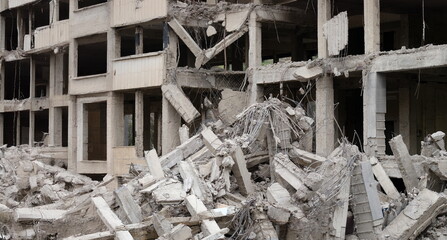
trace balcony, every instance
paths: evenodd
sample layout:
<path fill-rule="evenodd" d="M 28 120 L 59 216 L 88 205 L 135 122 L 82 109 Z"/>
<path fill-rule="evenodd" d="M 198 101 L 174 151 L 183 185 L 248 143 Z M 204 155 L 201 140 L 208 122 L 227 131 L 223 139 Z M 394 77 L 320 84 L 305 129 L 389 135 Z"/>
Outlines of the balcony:
<path fill-rule="evenodd" d="M 113 90 L 121 90 L 141 88 L 161 86 L 162 83 L 165 76 L 165 52 L 153 52 L 155 53 L 150 53 L 120 58 L 113 61 Z"/>
<path fill-rule="evenodd" d="M 36 29 L 34 35 L 34 49 L 47 48 L 56 45 L 69 42 L 69 20 L 62 20 L 64 21 L 59 21 L 52 24 L 53 25 L 41 27 Z"/>
<path fill-rule="evenodd" d="M 113 0 L 113 8 L 112 23 L 113 27 L 123 26 L 127 25 L 140 23 L 149 21 L 154 19 L 166 17 L 167 16 L 168 2 L 167 0 L 160 0 L 140 1 L 118 0 Z"/>
<path fill-rule="evenodd" d="M 31 3 L 39 1 L 37 0 L 11 0 L 7 1 L 9 2 L 9 8 L 14 8 L 25 5 Z M 6 0 L 2 0 L 0 1 L 4 1 Z"/>
<path fill-rule="evenodd" d="M 97 75 L 93 75 L 78 77 L 76 77 L 70 80 L 70 84 L 69 93 L 71 95 L 77 95 L 93 93 L 104 92 L 109 91 L 110 88 L 107 79 L 108 79 L 107 74 L 95 74 Z"/>
<path fill-rule="evenodd" d="M 70 29 L 72 38 L 77 38 L 94 34 L 103 33 L 108 31 L 109 25 L 109 7 L 108 2 L 103 3 L 79 9 L 78 9 L 73 12 L 73 16 L 70 20 Z"/>

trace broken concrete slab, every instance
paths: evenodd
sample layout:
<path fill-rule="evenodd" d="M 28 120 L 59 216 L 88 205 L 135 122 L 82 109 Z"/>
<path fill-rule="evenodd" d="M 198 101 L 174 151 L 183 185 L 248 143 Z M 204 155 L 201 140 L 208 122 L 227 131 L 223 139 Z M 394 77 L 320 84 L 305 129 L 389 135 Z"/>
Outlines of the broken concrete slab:
<path fill-rule="evenodd" d="M 356 223 L 357 231 L 358 236 L 363 239 L 375 239 L 376 234 L 376 230 L 382 223 L 383 218 L 382 209 L 378 195 L 377 190 L 372 171 L 369 161 L 363 161 L 354 167 L 353 174 L 351 178 L 351 188 L 354 218 Z"/>
<path fill-rule="evenodd" d="M 444 212 L 447 206 L 447 200 L 444 194 L 437 193 L 424 188 L 416 198 L 412 200 L 404 210 L 384 229 L 381 235 L 387 239 L 414 239 L 430 224 L 433 219 L 441 213 Z"/>
<path fill-rule="evenodd" d="M 129 190 L 126 186 L 121 186 L 121 187 L 115 190 L 114 192 L 116 197 L 118 201 L 117 201 L 119 205 L 124 211 L 125 212 L 128 219 L 131 223 L 137 223 L 142 222 L 143 218 L 140 206 L 136 203 L 132 196 L 130 191 Z"/>
<path fill-rule="evenodd" d="M 304 80 L 315 79 L 319 77 L 323 74 L 323 70 L 322 68 L 318 66 L 309 68 L 308 66 L 301 66 L 303 67 L 299 67 L 294 71 L 293 76 L 294 77 L 298 80 Z"/>
<path fill-rule="evenodd" d="M 233 124 L 237 120 L 236 116 L 243 111 L 246 106 L 247 102 L 247 93 L 239 91 L 234 91 L 230 89 L 225 89 L 221 92 L 222 98 L 218 105 L 218 113 L 221 120 L 225 123 L 229 125 Z"/>
<path fill-rule="evenodd" d="M 192 193 L 196 196 L 203 201 L 207 202 L 211 201 L 212 197 L 210 192 L 207 188 L 202 179 L 200 178 L 198 173 L 193 163 L 189 161 L 181 161 L 178 166 L 180 174 L 184 180 L 185 182 L 188 178 L 192 182 L 191 189 Z"/>
<path fill-rule="evenodd" d="M 241 148 L 238 146 L 232 154 L 235 163 L 233 166 L 232 170 L 238 182 L 239 187 L 242 194 L 246 196 L 254 193 L 254 188 L 253 184 L 251 180 L 251 174 L 247 169 L 245 158 Z"/>
<path fill-rule="evenodd" d="M 188 98 L 179 87 L 173 84 L 168 84 L 170 85 L 162 85 L 162 87 L 161 87 L 163 95 L 170 103 L 176 110 L 179 113 L 183 120 L 189 124 L 191 124 L 196 118 L 200 116 L 200 114 Z"/>
<path fill-rule="evenodd" d="M 205 146 L 214 154 L 216 154 L 217 150 L 221 148 L 223 146 L 223 142 L 217 137 L 211 129 L 207 128 L 205 128 L 201 133 Z"/>
<path fill-rule="evenodd" d="M 118 217 L 110 208 L 106 201 L 105 201 L 103 197 L 94 197 L 91 199 L 96 209 L 98 214 L 104 223 L 108 228 L 111 231 L 115 231 L 116 228 L 121 227 L 124 225 L 123 223 Z"/>
<path fill-rule="evenodd" d="M 375 157 L 370 157 L 370 161 L 374 175 L 377 179 L 379 183 L 382 187 L 385 192 L 390 198 L 395 199 L 399 199 L 400 195 L 398 191 L 389 177 L 386 173 L 381 164 Z"/>
<path fill-rule="evenodd" d="M 156 178 L 157 179 L 161 179 L 165 177 L 164 172 L 162 168 L 160 160 L 157 153 L 155 149 L 151 149 L 153 150 L 143 152 L 145 153 L 145 157 L 147 164 L 148 165 L 150 174 Z"/>
<path fill-rule="evenodd" d="M 289 151 L 290 158 L 294 163 L 306 166 L 318 167 L 320 165 L 325 161 L 326 161 L 326 158 L 320 156 L 294 147 Z"/>
<path fill-rule="evenodd" d="M 416 172 L 415 168 L 411 160 L 411 158 L 407 148 L 403 140 L 401 134 L 391 139 L 389 143 L 394 155 L 396 159 L 406 188 L 408 193 L 414 188 L 418 188 L 418 176 Z"/>
<path fill-rule="evenodd" d="M 279 225 L 283 225 L 288 223 L 291 214 L 290 214 L 289 210 L 273 206 L 269 206 L 268 209 L 267 214 L 270 220 L 274 223 Z"/>
<path fill-rule="evenodd" d="M 168 22 L 169 25 L 179 37 L 186 45 L 196 57 L 202 52 L 202 50 L 192 38 L 189 34 L 177 20 L 178 19 L 173 18 L 172 20 Z"/>
<path fill-rule="evenodd" d="M 207 212 L 208 210 L 201 200 L 199 199 L 194 195 L 190 195 L 185 199 L 186 205 L 186 206 L 192 217 L 197 216 L 201 213 Z M 209 236 L 217 233 L 218 234 L 222 231 L 214 219 L 203 219 L 201 225 L 201 229 L 204 235 L 205 236 Z"/>
<path fill-rule="evenodd" d="M 183 188 L 183 184 L 179 182 L 171 181 L 167 182 L 166 182 L 161 186 L 160 186 L 152 192 L 152 194 L 155 200 L 158 204 L 174 204 L 182 202 L 185 198 L 186 197 L 186 193 Z"/>
<path fill-rule="evenodd" d="M 59 219 L 63 217 L 67 211 L 65 210 L 42 209 L 35 208 L 18 208 L 14 210 L 14 217 L 15 221 L 19 222 L 26 221 L 53 221 Z"/>

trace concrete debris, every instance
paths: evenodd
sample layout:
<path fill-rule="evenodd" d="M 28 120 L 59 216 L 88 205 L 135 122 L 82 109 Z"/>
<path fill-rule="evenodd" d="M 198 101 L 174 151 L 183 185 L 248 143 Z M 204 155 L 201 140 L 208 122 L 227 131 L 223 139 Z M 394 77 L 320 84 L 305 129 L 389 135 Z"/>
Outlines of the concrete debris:
<path fill-rule="evenodd" d="M 171 104 L 185 121 L 189 124 L 193 122 L 196 118 L 200 116 L 200 114 L 196 108 L 194 106 L 189 99 L 178 86 L 173 84 L 168 84 L 170 85 L 162 85 L 161 90 L 162 88 L 163 95 Z"/>
<path fill-rule="evenodd" d="M 327 40 L 328 52 L 330 56 L 338 55 L 348 44 L 348 29 L 349 31 L 348 22 L 348 15 L 346 11 L 338 14 L 324 24 L 323 27 L 324 36 Z"/>
<path fill-rule="evenodd" d="M 225 121 L 218 125 L 208 124 L 196 129 L 191 125 L 181 127 L 182 143 L 169 153 L 159 157 L 155 149 L 145 152 L 146 167 L 131 166 L 128 174 L 116 177 L 108 175 L 100 182 L 41 162 L 38 151 L 26 146 L 2 148 L 0 162 L 1 169 L 0 220 L 4 226 L 1 234 L 9 239 L 47 239 L 56 235 L 61 239 L 164 239 L 168 240 L 201 239 L 413 239 L 422 234 L 433 234 L 442 227 L 436 224 L 429 226 L 434 219 L 441 219 L 446 211 L 447 198 L 443 194 L 447 179 L 447 161 L 442 154 L 444 134 L 439 132 L 426 139 L 421 145 L 437 144 L 439 151 L 428 156 L 410 156 L 400 136 L 389 141 L 395 156 L 372 157 L 360 152 L 358 147 L 341 140 L 339 146 L 327 157 L 318 156 L 306 149 L 313 140 L 305 137 L 307 133 L 313 134 L 314 121 L 301 106 L 294 106 L 273 97 L 261 103 L 254 104 L 237 114 L 233 112 L 234 121 Z M 395 177 L 403 179 L 404 186 L 395 185 Z M 426 228 L 433 229 L 424 233 Z"/>

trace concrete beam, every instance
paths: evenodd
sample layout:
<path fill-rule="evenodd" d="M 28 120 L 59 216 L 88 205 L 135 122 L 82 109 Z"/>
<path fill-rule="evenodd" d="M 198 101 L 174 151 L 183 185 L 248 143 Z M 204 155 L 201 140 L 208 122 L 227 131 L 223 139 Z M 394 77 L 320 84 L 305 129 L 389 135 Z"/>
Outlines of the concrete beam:
<path fill-rule="evenodd" d="M 192 38 L 189 34 L 177 20 L 178 19 L 173 18 L 172 20 L 168 22 L 168 23 L 171 28 L 182 40 L 196 57 L 200 55 L 202 51 L 202 50 Z"/>
<path fill-rule="evenodd" d="M 380 0 L 364 0 L 364 28 L 365 50 L 366 55 L 367 54 L 381 51 L 380 50 Z"/>

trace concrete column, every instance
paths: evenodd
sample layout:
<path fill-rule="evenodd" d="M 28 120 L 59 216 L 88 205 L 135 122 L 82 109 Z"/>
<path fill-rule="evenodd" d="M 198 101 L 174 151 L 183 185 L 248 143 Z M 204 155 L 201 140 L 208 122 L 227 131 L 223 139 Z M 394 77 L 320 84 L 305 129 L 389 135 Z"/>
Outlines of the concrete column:
<path fill-rule="evenodd" d="M 76 154 L 77 148 L 77 126 L 78 128 L 76 110 L 77 112 L 76 105 L 76 98 L 73 96 L 71 96 L 69 101 L 68 110 L 68 170 L 73 171 L 71 172 L 76 172 L 77 166 L 77 152 Z"/>
<path fill-rule="evenodd" d="M 49 19 L 49 23 L 51 24 L 55 22 L 59 21 L 59 0 L 52 0 L 49 2 L 50 14 Z"/>
<path fill-rule="evenodd" d="M 17 23 L 18 43 L 18 49 L 24 49 L 24 39 L 25 31 L 23 18 L 22 16 L 23 10 L 19 8 L 18 10 L 17 8 L 17 13 L 16 17 Z"/>
<path fill-rule="evenodd" d="M 21 123 L 20 114 L 22 114 L 18 111 L 14 114 L 16 114 L 16 127 L 15 125 L 16 130 L 15 134 L 16 138 L 15 144 L 16 146 L 20 145 L 21 141 Z"/>
<path fill-rule="evenodd" d="M 30 99 L 35 98 L 35 74 L 36 70 L 35 61 L 31 56 L 30 61 Z"/>
<path fill-rule="evenodd" d="M 63 84 L 64 78 L 63 74 L 64 60 L 64 55 L 62 54 L 57 54 L 55 55 L 51 54 L 50 57 L 50 67 L 49 92 L 49 96 L 51 97 L 56 96 L 63 95 Z"/>
<path fill-rule="evenodd" d="M 409 48 L 410 37 L 409 34 L 409 18 L 407 14 L 401 14 L 400 17 L 400 38 L 401 38 L 400 46 L 404 46 L 408 48 Z"/>
<path fill-rule="evenodd" d="M 49 146 L 62 146 L 62 108 L 56 107 L 50 107 L 49 110 Z"/>
<path fill-rule="evenodd" d="M 371 156 L 380 155 L 385 154 L 385 137 L 384 133 L 385 127 L 386 101 L 386 80 L 384 74 L 372 72 L 363 77 L 364 84 L 363 103 L 364 119 L 363 123 L 364 135 L 364 152 Z"/>
<path fill-rule="evenodd" d="M 113 147 L 120 146 L 124 146 L 124 136 L 123 132 L 124 128 L 124 94 L 120 93 L 113 93 L 113 91 L 107 101 L 107 172 L 113 174 L 114 174 L 113 152 Z"/>
<path fill-rule="evenodd" d="M 135 44 L 136 42 L 135 49 L 135 53 L 138 54 L 142 54 L 143 52 L 143 33 L 143 28 L 139 26 L 137 26 L 135 30 Z"/>
<path fill-rule="evenodd" d="M 0 144 L 1 146 L 4 145 L 4 114 L 2 113 L 0 113 Z"/>
<path fill-rule="evenodd" d="M 74 12 L 74 11 L 78 9 L 78 0 L 69 0 L 69 18 L 72 19 Z"/>
<path fill-rule="evenodd" d="M 254 11 L 250 14 L 249 21 L 248 44 L 248 57 L 247 55 L 248 67 L 249 69 L 253 69 L 261 65 L 262 61 L 262 32 L 261 23 L 257 21 L 256 11 Z M 251 104 L 262 101 L 263 93 L 263 89 L 261 85 L 260 87 L 254 78 L 253 79 L 253 74 L 249 74 L 249 84 L 248 88 L 249 94 L 249 104 Z"/>
<path fill-rule="evenodd" d="M 330 76 L 323 76 L 316 80 L 316 153 L 324 157 L 329 155 L 333 151 L 334 147 L 335 132 L 334 121 L 334 101 L 333 78 Z"/>
<path fill-rule="evenodd" d="M 5 92 L 5 65 L 3 61 L 0 61 L 0 100 L 4 100 Z"/>
<path fill-rule="evenodd" d="M 410 92 L 408 80 L 402 80 L 401 82 L 400 80 L 399 95 L 399 133 L 402 135 L 404 143 L 409 147 L 410 145 L 410 125 L 411 127 L 410 120 Z"/>
<path fill-rule="evenodd" d="M 35 134 L 35 115 L 34 111 L 29 111 L 29 144 L 32 148 L 34 146 Z M 19 117 L 20 119 L 20 116 Z"/>
<path fill-rule="evenodd" d="M 172 29 L 168 28 L 164 31 L 168 31 L 168 36 L 169 42 L 167 48 L 167 69 L 169 69 L 177 67 L 178 43 L 178 37 Z"/>
<path fill-rule="evenodd" d="M 5 19 L 1 14 L 0 17 L 0 52 L 4 51 L 6 46 L 5 47 L 6 41 L 6 28 Z"/>
<path fill-rule="evenodd" d="M 364 0 L 364 28 L 365 50 L 365 54 L 373 53 L 380 51 L 380 0 Z"/>
<path fill-rule="evenodd" d="M 137 90 L 135 93 L 135 144 L 136 152 L 138 157 L 143 157 L 144 145 L 144 137 L 143 139 L 144 131 L 144 96 L 142 92 L 143 91 Z"/>
<path fill-rule="evenodd" d="M 177 147 L 180 143 L 179 133 L 178 130 L 181 125 L 181 116 L 177 112 L 175 108 L 171 105 L 167 99 L 163 97 L 162 100 L 162 153 L 163 155 L 168 153 Z"/>
<path fill-rule="evenodd" d="M 328 156 L 333 151 L 334 147 L 335 130 L 334 125 L 334 97 L 333 80 L 332 76 L 326 75 L 316 79 L 316 154 L 323 156 Z M 330 0 L 318 0 L 318 54 L 319 58 L 328 58 L 327 42 L 323 35 L 323 26 L 330 18 Z"/>

